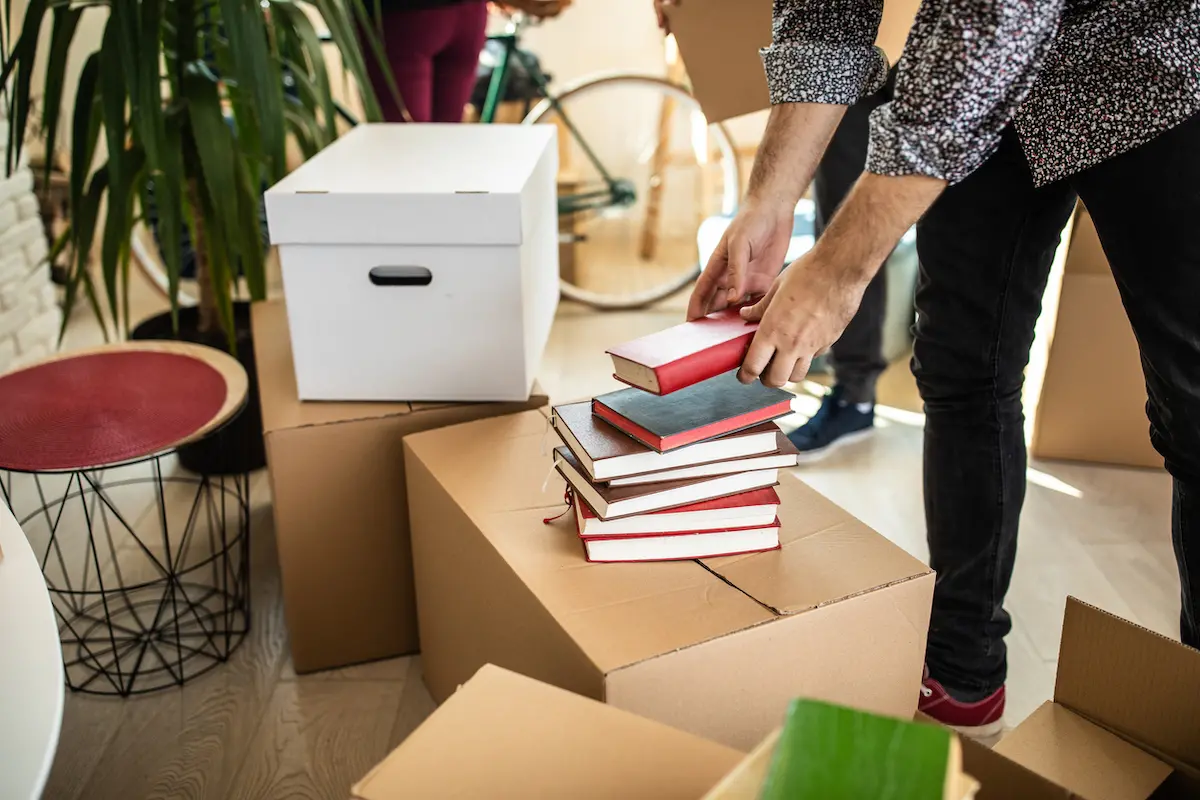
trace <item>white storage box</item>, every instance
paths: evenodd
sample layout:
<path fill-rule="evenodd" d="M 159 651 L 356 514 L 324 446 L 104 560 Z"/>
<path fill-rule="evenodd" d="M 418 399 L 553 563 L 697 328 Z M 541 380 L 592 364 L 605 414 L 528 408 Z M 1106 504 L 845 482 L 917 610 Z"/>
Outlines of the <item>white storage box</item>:
<path fill-rule="evenodd" d="M 521 401 L 527 400 L 549 335 L 559 297 L 556 188 L 557 150 L 555 126 L 394 124 L 358 126 L 267 192 L 266 203 L 272 243 L 278 245 L 300 399 L 358 401 Z"/>

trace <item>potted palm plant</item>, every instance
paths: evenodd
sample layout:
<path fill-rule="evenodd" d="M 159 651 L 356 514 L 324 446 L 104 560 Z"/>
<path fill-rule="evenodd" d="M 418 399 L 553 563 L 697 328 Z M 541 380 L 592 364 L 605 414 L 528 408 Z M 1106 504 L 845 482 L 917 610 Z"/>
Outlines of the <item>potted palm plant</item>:
<path fill-rule="evenodd" d="M 260 215 L 262 190 L 284 176 L 289 139 L 308 157 L 338 136 L 338 116 L 318 26 L 323 22 L 348 74 L 355 80 L 368 119 L 378 119 L 379 108 L 367 77 L 364 48 L 382 63 L 382 51 L 364 0 L 25 0 L 21 32 L 4 30 L 2 75 L 11 126 L 6 163 L 10 173 L 21 157 L 21 142 L 31 117 L 31 87 L 35 65 L 45 64 L 40 130 L 51 143 L 58 134 L 70 47 L 84 15 L 108 12 L 99 47 L 83 61 L 70 125 L 70 228 L 63 241 L 74 253 L 65 291 L 66 319 L 77 300 L 86 300 L 106 331 L 133 338 L 174 338 L 225 347 L 247 366 L 255 396 L 253 357 L 245 298 L 266 298 L 266 252 Z M 131 240 L 136 224 L 152 215 L 169 285 L 170 312 L 134 327 L 129 308 Z M 204 472 L 239 472 L 265 463 L 257 398 L 252 395 L 239 429 L 225 431 L 223 443 L 201 443 L 180 456 L 186 465 Z M 198 303 L 180 308 L 179 287 L 189 244 Z M 99 244 L 99 271 L 94 277 L 88 257 Z M 6 21 L 14 18 L 14 0 L 5 0 Z"/>

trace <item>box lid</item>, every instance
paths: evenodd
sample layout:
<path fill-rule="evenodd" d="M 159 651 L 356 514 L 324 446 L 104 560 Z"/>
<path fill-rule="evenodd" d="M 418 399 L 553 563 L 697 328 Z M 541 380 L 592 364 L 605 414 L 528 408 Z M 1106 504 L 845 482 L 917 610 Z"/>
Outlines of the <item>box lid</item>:
<path fill-rule="evenodd" d="M 448 403 L 368 402 L 307 402 L 299 401 L 285 304 L 280 300 L 257 302 L 252 307 L 252 324 L 255 358 L 264 434 L 281 430 L 362 420 L 376 419 L 440 409 L 461 404 Z M 530 405 L 542 405 L 547 401 L 540 387 L 535 383 Z"/>
<path fill-rule="evenodd" d="M 1055 702 L 1144 749 L 1187 773 L 1200 774 L 1200 652 L 1073 598 L 1067 600 L 1054 698 Z"/>
<path fill-rule="evenodd" d="M 1200 788 L 1200 707 L 1200 652 L 1070 597 L 1067 601 L 1054 701 L 1046 703 L 990 751 L 963 740 L 966 769 L 982 781 L 981 800 L 994 797 L 1079 798 L 1086 800 L 1143 800 L 1150 797 L 1195 796 Z"/>
<path fill-rule="evenodd" d="M 512 245 L 522 243 L 522 194 L 544 156 L 556 157 L 556 126 L 360 124 L 271 188 L 265 195 L 272 244 L 413 244 Z"/>
<path fill-rule="evenodd" d="M 352 789 L 359 800 L 397 800 L 401 798 L 648 798 L 699 798 L 740 760 L 740 752 L 488 664 L 458 690 L 398 748 Z"/>
<path fill-rule="evenodd" d="M 458 507 L 475 521 L 484 536 L 603 674 L 785 616 L 797 614 L 930 574 L 930 569 L 786 472 L 780 479 L 781 550 L 747 556 L 666 563 L 589 564 L 584 557 L 570 513 L 547 525 L 542 520 L 564 510 L 564 483 L 552 470 L 546 415 L 536 412 L 525 413 L 408 436 L 406 444 L 412 454 L 435 476 Z M 923 628 L 924 622 L 913 616 L 913 626 Z"/>
<path fill-rule="evenodd" d="M 1146 800 L 1173 771 L 1169 765 L 1058 704 L 1048 701 L 995 746 L 996 752 L 1034 771 L 1075 795 L 1090 800 Z"/>

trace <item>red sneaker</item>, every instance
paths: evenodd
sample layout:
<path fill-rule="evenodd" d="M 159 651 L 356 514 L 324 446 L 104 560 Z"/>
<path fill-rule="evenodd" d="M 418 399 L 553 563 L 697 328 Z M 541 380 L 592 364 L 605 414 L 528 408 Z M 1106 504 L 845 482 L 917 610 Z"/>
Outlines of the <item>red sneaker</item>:
<path fill-rule="evenodd" d="M 1001 686 L 997 691 L 977 702 L 965 703 L 954 700 L 938 681 L 931 678 L 926 667 L 923 678 L 918 707 L 920 711 L 940 723 L 974 739 L 987 739 L 998 736 L 1003 730 L 1003 714 L 1005 706 L 1005 687 Z"/>

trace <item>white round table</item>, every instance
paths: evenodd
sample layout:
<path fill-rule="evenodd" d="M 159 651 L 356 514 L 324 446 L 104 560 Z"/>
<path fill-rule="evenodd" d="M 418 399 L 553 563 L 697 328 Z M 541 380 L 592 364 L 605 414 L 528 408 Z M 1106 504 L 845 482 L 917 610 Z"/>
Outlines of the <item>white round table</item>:
<path fill-rule="evenodd" d="M 4 502 L 0 499 L 0 634 L 0 798 L 19 800 L 41 797 L 55 754 L 61 725 L 64 702 L 64 679 L 61 649 L 56 619 L 39 564 L 24 534 Z"/>

